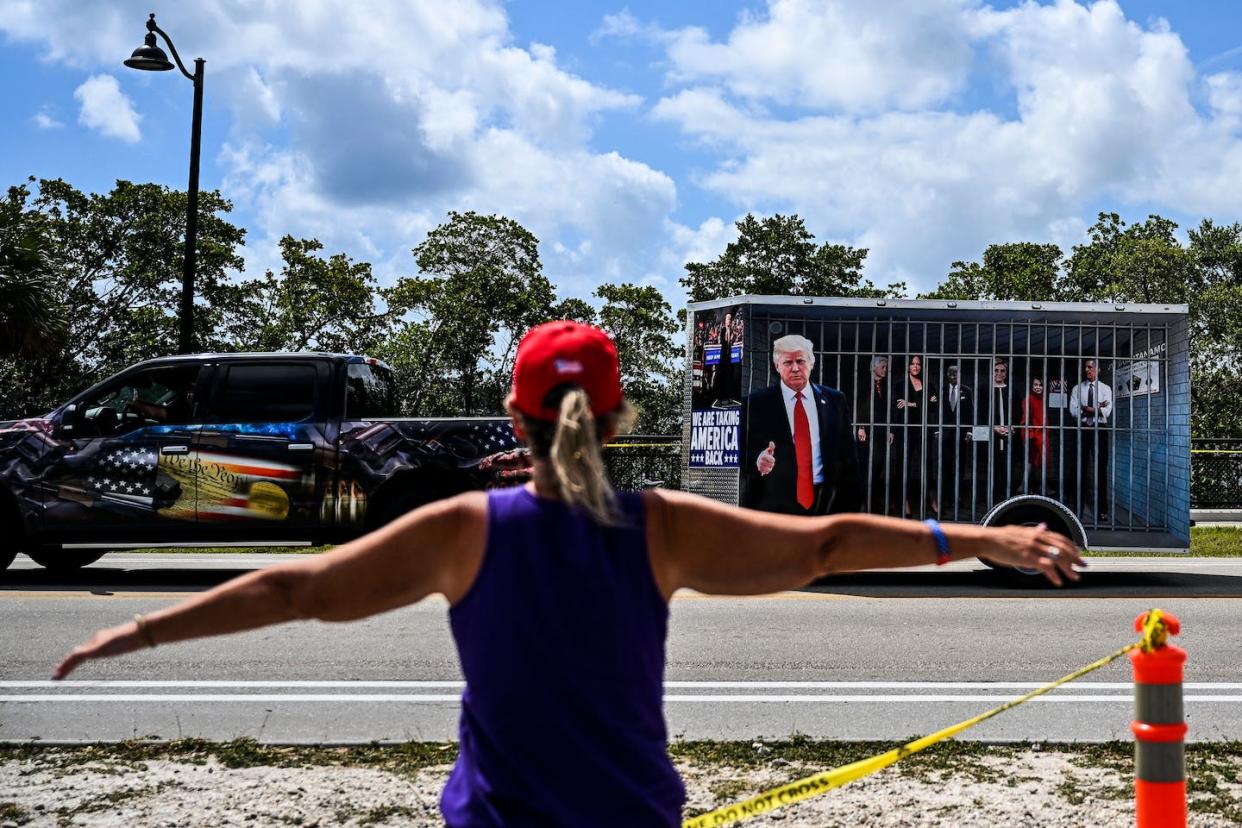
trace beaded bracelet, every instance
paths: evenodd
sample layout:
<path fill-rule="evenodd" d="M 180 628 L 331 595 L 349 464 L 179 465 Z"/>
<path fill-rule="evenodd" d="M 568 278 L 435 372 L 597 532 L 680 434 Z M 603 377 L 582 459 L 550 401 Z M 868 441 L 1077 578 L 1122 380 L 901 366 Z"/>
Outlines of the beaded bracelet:
<path fill-rule="evenodd" d="M 950 547 L 948 539 L 938 521 L 930 518 L 924 521 L 931 531 L 937 550 L 937 557 L 936 561 L 937 565 L 943 565 L 947 563 L 951 560 L 950 553 Z"/>

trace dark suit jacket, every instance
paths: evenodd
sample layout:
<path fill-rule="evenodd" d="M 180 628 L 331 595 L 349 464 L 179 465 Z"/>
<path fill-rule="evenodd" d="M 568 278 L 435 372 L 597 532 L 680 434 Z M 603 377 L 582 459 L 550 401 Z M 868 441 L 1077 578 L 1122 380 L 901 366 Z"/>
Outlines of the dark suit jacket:
<path fill-rule="evenodd" d="M 745 418 L 742 444 L 743 506 L 768 511 L 795 514 L 803 513 L 797 503 L 797 465 L 793 437 L 781 392 L 780 383 L 752 393 L 745 401 Z M 858 471 L 853 432 L 844 395 L 834 388 L 810 384 L 818 417 L 821 453 L 824 467 L 824 489 L 818 503 L 826 513 L 856 512 L 861 506 L 861 479 Z M 767 476 L 760 475 L 756 466 L 757 457 L 770 443 L 775 443 L 775 467 Z"/>
<path fill-rule="evenodd" d="M 950 407 L 950 385 L 946 382 L 938 391 L 937 396 L 938 402 L 930 407 L 928 414 L 930 423 L 938 423 L 947 426 L 956 426 L 960 420 L 960 426 L 967 429 L 974 424 L 974 415 L 975 403 L 973 390 L 970 386 L 958 384 L 958 413 Z"/>

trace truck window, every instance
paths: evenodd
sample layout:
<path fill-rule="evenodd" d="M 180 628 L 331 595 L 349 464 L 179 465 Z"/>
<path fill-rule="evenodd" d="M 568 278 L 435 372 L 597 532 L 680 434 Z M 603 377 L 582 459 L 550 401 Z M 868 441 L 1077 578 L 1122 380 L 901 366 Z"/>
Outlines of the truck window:
<path fill-rule="evenodd" d="M 194 422 L 194 390 L 201 368 L 196 365 L 181 366 L 162 366 L 132 373 L 79 403 L 79 436 L 108 436 L 151 425 L 186 425 Z"/>
<path fill-rule="evenodd" d="M 394 393 L 391 373 L 382 366 L 357 363 L 347 365 L 345 418 L 349 420 L 368 420 L 395 416 Z"/>
<path fill-rule="evenodd" d="M 208 419 L 212 422 L 243 423 L 248 422 L 290 422 L 303 420 L 314 416 L 316 373 L 313 365 L 304 363 L 224 364 L 222 378 L 215 386 L 209 405 Z"/>

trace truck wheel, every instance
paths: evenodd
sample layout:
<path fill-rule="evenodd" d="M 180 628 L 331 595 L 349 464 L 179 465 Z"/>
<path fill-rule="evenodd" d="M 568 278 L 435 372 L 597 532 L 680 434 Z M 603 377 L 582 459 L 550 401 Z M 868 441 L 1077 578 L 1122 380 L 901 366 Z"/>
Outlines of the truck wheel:
<path fill-rule="evenodd" d="M 5 492 L 0 491 L 0 573 L 10 566 L 19 551 L 22 551 L 24 536 L 15 506 L 11 499 L 7 497 Z"/>
<path fill-rule="evenodd" d="M 985 526 L 1009 526 L 1013 525 L 1034 526 L 1044 522 L 1049 529 L 1066 536 L 1082 549 L 1086 546 L 1085 531 L 1077 518 L 1070 509 L 1058 501 L 1038 495 L 1027 495 L 1013 498 L 994 507 L 981 522 Z M 993 569 L 1022 577 L 1025 586 L 1040 585 L 1051 585 L 1040 570 L 1002 565 L 981 557 L 982 562 Z M 1075 582 L 1065 581 L 1069 585 Z"/>
<path fill-rule="evenodd" d="M 63 574 L 73 572 L 98 560 L 106 554 L 106 550 L 62 550 L 29 550 L 25 553 L 38 564 L 52 572 Z"/>

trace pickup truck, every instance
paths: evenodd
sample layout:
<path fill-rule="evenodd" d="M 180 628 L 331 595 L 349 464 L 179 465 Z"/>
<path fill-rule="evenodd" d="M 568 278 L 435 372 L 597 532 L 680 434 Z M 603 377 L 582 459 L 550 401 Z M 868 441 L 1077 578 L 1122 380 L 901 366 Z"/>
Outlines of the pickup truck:
<path fill-rule="evenodd" d="M 423 503 L 469 490 L 513 484 L 528 477 L 529 463 L 506 418 L 395 418 L 391 370 L 381 362 L 366 357 L 324 353 L 243 353 L 165 357 L 139 363 L 78 394 L 46 416 L 0 423 L 0 572 L 22 551 L 48 569 L 70 571 L 94 562 L 109 550 L 167 546 L 300 546 L 342 541 L 369 531 Z"/>

